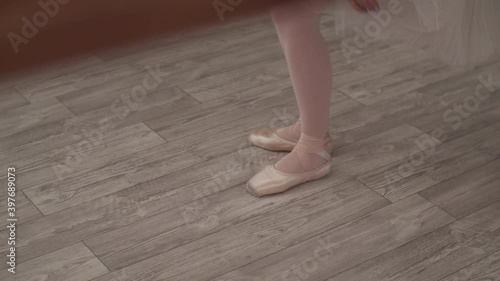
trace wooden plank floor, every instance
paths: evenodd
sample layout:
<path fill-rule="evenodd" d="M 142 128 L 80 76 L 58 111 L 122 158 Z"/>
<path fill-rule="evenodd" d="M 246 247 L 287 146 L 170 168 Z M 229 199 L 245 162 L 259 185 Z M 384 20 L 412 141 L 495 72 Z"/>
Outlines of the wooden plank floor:
<path fill-rule="evenodd" d="M 17 167 L 17 275 L 7 272 L 7 263 L 0 263 L 0 280 L 39 281 L 160 281 L 276 281 L 285 280 L 344 281 L 413 280 L 417 281 L 500 280 L 500 62 L 492 61 L 466 71 L 450 67 L 397 44 L 374 42 L 347 61 L 330 18 L 321 19 L 333 66 L 334 77 L 330 121 L 335 144 L 332 174 L 279 195 L 257 199 L 245 192 L 245 182 L 256 172 L 285 155 L 250 147 L 247 137 L 251 129 L 262 126 L 278 127 L 292 124 L 298 115 L 286 63 L 268 15 L 97 54 L 71 62 L 64 62 L 0 83 L 0 180 L 5 187 L 7 167 Z M 6 219 L 0 220 L 0 256 L 8 255 Z M 2 216 L 6 218 L 7 192 L 0 193 Z"/>

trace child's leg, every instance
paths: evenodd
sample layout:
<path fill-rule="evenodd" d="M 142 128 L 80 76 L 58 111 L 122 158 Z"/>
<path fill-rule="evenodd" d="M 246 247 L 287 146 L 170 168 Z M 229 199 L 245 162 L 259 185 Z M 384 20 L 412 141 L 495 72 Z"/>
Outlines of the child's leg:
<path fill-rule="evenodd" d="M 289 4 L 275 7 L 272 11 L 272 18 L 286 57 L 300 113 L 301 135 L 307 135 L 300 138 L 299 143 L 304 143 L 306 148 L 311 143 L 317 143 L 327 135 L 328 129 L 329 106 L 332 78 L 331 66 L 328 51 L 319 28 L 319 19 L 318 8 L 329 3 L 329 0 L 313 0 L 310 7 L 301 2 L 293 2 Z M 325 160 L 317 155 L 295 150 L 274 165 L 277 169 L 284 172 L 297 173 L 308 171 L 324 164 Z M 296 136 L 296 125 L 277 131 L 282 136 Z"/>

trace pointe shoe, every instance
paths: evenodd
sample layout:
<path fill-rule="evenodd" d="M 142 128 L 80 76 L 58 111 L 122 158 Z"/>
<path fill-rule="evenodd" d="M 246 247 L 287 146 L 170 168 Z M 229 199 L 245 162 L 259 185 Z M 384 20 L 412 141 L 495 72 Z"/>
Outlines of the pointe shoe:
<path fill-rule="evenodd" d="M 276 130 L 273 130 L 269 128 L 260 128 L 252 131 L 249 137 L 249 140 L 252 145 L 272 151 L 286 151 L 290 152 L 298 144 L 295 142 L 287 141 L 276 134 Z M 333 142 L 329 142 L 324 149 L 331 155 L 333 151 Z"/>
<path fill-rule="evenodd" d="M 257 197 L 279 193 L 286 191 L 291 188 L 306 182 L 315 180 L 323 177 L 330 173 L 331 167 L 331 161 L 330 163 L 331 156 L 329 152 L 324 150 L 316 154 L 324 158 L 327 162 L 314 170 L 302 173 L 287 173 L 277 170 L 272 164 L 266 167 L 247 182 L 247 191 L 254 196 Z"/>
<path fill-rule="evenodd" d="M 317 154 L 327 161 L 326 163 L 313 170 L 302 173 L 287 173 L 277 170 L 274 165 L 269 165 L 250 179 L 247 183 L 247 191 L 255 197 L 261 197 L 267 195 L 284 192 L 293 187 L 303 183 L 321 178 L 330 173 L 331 167 L 331 152 L 327 151 L 326 148 L 333 147 L 331 139 L 329 137 L 324 140 L 328 140 L 328 143 L 323 143 L 319 146 L 318 141 L 313 148 L 307 146 L 304 141 L 297 145 L 297 151 Z"/>
<path fill-rule="evenodd" d="M 282 138 L 276 134 L 276 130 L 273 130 L 269 128 L 260 128 L 252 131 L 249 137 L 249 140 L 252 145 L 263 148 L 267 150 L 274 151 L 292 151 L 297 143 L 286 140 Z"/>

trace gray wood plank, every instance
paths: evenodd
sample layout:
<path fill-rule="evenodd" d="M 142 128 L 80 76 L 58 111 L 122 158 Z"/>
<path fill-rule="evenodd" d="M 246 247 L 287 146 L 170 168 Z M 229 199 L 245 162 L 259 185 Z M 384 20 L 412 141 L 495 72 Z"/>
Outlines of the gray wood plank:
<path fill-rule="evenodd" d="M 462 103 L 473 93 L 478 84 L 478 72 L 466 72 L 449 79 L 430 84 L 418 90 L 388 101 L 374 104 L 358 110 L 337 116 L 331 119 L 332 134 L 336 136 L 338 145 L 342 146 L 384 131 L 407 122 L 427 133 L 432 135 L 434 130 L 440 129 L 444 130 L 444 141 L 450 140 L 478 129 L 492 124 L 494 120 L 500 120 L 498 106 L 494 106 L 499 102 L 499 95 L 491 95 L 488 103 L 482 102 L 481 107 L 488 112 L 478 113 L 464 120 L 460 128 L 455 130 L 452 126 L 454 123 L 444 121 L 443 116 L 456 103 Z M 496 65 L 488 65 L 478 69 L 479 73 L 490 73 L 496 69 Z M 377 77 L 376 71 L 368 77 Z M 349 73 L 357 78 L 357 74 Z"/>
<path fill-rule="evenodd" d="M 488 232 L 472 241 L 466 246 L 421 271 L 412 280 L 416 281 L 431 278 L 435 276 L 442 276 L 447 274 L 451 266 L 451 269 L 457 268 L 456 264 L 467 264 L 475 261 L 495 251 L 498 251 L 500 243 L 499 236 L 500 238 L 500 230 L 496 229 Z M 498 205 L 494 207 L 498 208 Z"/>
<path fill-rule="evenodd" d="M 82 114 L 60 121 L 53 122 L 4 137 L 0 137 L 0 150 L 7 161 L 12 161 L 43 153 L 57 148 L 64 147 L 77 143 L 87 138 L 95 138 L 95 136 L 87 137 L 85 132 L 91 132 L 95 130 L 106 132 L 140 123 L 145 120 L 157 117 L 189 107 L 197 105 L 197 101 L 176 88 L 172 88 L 164 91 L 151 92 L 144 101 L 138 103 L 132 107 L 121 101 L 116 108 L 112 108 L 112 101 L 102 108 Z"/>
<path fill-rule="evenodd" d="M 26 158 L 7 163 L 0 163 L 1 170 L 5 170 L 9 166 L 14 166 L 18 168 L 18 175 L 17 182 L 20 190 L 26 189 L 32 186 L 55 180 L 63 180 L 66 175 L 73 174 L 83 174 L 95 168 L 104 166 L 111 161 L 165 142 L 162 138 L 152 131 L 145 125 L 139 122 L 139 124 L 112 131 L 101 131 L 101 136 L 93 135 L 77 143 L 58 148 Z M 0 178 L 5 178 L 5 175 L 0 175 Z"/>
<path fill-rule="evenodd" d="M 411 280 L 416 281 L 436 281 L 456 271 L 485 257 L 490 253 L 497 251 L 500 246 L 500 222 L 499 218 L 500 212 L 499 204 L 495 204 L 478 211 L 429 233 L 399 247 L 332 277 L 327 281 L 382 280 L 407 281 Z"/>
<path fill-rule="evenodd" d="M 61 74 L 57 76 L 48 77 L 47 79 L 42 79 L 31 82 L 18 85 L 15 88 L 26 98 L 31 102 L 34 102 L 49 98 L 54 98 L 64 94 L 76 91 L 96 85 L 102 84 L 121 77 L 130 76 L 140 71 L 135 68 L 122 63 L 97 62 L 94 64 L 85 66 L 79 69 Z"/>
<path fill-rule="evenodd" d="M 1 280 L 18 281 L 87 281 L 109 272 L 107 269 L 82 242 L 77 244 L 70 246 L 35 259 L 22 263 L 17 266 L 15 275 L 3 269 L 0 273 Z"/>
<path fill-rule="evenodd" d="M 293 97 L 293 93 L 291 89 L 291 84 L 289 79 L 283 79 L 278 81 L 261 85 L 244 91 L 238 92 L 191 107 L 185 110 L 166 113 L 159 118 L 147 120 L 145 123 L 168 141 L 176 140 L 196 133 L 202 130 L 209 130 L 217 126 L 245 117 L 251 118 L 253 114 L 276 107 L 288 105 Z"/>
<path fill-rule="evenodd" d="M 477 149 L 492 156 L 493 157 L 500 158 L 500 122 L 497 122 L 492 125 L 487 127 L 485 130 L 491 130 L 491 132 L 488 136 L 487 135 L 485 140 L 479 143 L 479 148 Z M 500 116 L 500 105 L 495 111 L 497 112 L 496 115 Z"/>
<path fill-rule="evenodd" d="M 39 209 L 46 215 L 66 209 L 92 200 L 96 198 L 110 194 L 148 180 L 156 178 L 193 165 L 203 160 L 188 151 L 180 151 L 167 144 L 160 144 L 131 154 L 124 158 L 104 163 L 104 165 L 80 174 L 67 175 L 61 180 L 58 179 L 25 189 L 23 190 Z M 141 146 L 145 145 L 141 142 Z"/>
<path fill-rule="evenodd" d="M 500 111 L 498 107 L 500 100 L 498 93 L 500 90 L 500 84 L 484 83 L 491 74 L 492 81 L 500 81 L 500 64 L 495 63 L 490 65 L 484 66 L 473 72 L 469 72 L 465 75 L 458 76 L 452 80 L 448 79 L 437 83 L 446 86 L 451 84 L 461 86 L 454 89 L 450 94 L 458 94 L 459 99 L 452 99 L 448 97 L 441 101 L 442 105 L 442 110 L 438 112 L 431 112 L 417 119 L 411 121 L 411 124 L 424 131 L 430 134 L 436 130 L 443 130 L 445 134 L 444 141 L 460 136 L 490 125 L 497 124 L 500 119 Z M 428 94 L 434 94 L 436 90 L 431 90 Z M 438 89 L 442 88 L 442 85 L 435 88 Z"/>
<path fill-rule="evenodd" d="M 228 71 L 209 76 L 190 83 L 178 85 L 179 87 L 197 99 L 202 102 L 221 97 L 235 92 L 249 89 L 261 84 L 280 80 L 289 77 L 288 70 L 286 66 L 286 61 L 280 58 L 279 60 L 268 61 L 241 67 L 232 71 Z"/>
<path fill-rule="evenodd" d="M 341 114 L 330 118 L 330 133 L 338 147 L 342 147 L 356 142 L 402 125 L 416 116 L 423 114 L 432 108 L 424 108 L 415 102 L 418 98 L 410 98 L 406 97 L 383 104 L 378 104 L 364 107 Z"/>
<path fill-rule="evenodd" d="M 29 157 L 36 157 L 36 155 L 43 153 L 82 141 L 86 137 L 83 133 L 84 127 L 79 127 L 80 131 L 76 130 L 68 130 L 65 125 L 72 121 L 75 117 L 53 122 L 41 126 L 37 126 L 11 135 L 0 138 L 0 151 L 5 162 L 10 163 Z"/>
<path fill-rule="evenodd" d="M 337 177 L 345 178 L 354 178 L 373 170 L 404 158 L 408 151 L 412 146 L 415 139 L 423 133 L 421 131 L 409 125 L 404 125 L 395 128 L 340 148 L 334 149 L 332 162 L 333 170 Z"/>
<path fill-rule="evenodd" d="M 333 227 L 341 225 L 351 220 L 362 216 L 386 205 L 387 201 L 356 182 L 349 182 L 313 195 L 273 211 L 271 216 L 264 214 L 253 218 L 228 229 L 212 234 L 188 244 L 176 248 L 109 274 L 101 278 L 101 280 L 112 280 L 116 277 L 125 280 L 136 280 L 140 278 L 147 280 L 205 280 L 273 253 L 312 237 Z M 149 273 L 147 277 L 143 274 Z"/>
<path fill-rule="evenodd" d="M 4 112 L 20 107 L 25 106 L 30 104 L 27 100 L 14 89 L 10 88 L 11 89 L 6 89 L 0 90 L 0 112 Z"/>
<path fill-rule="evenodd" d="M 372 189 L 394 202 L 437 184 L 453 178 L 463 173 L 492 161 L 497 158 L 479 149 L 487 144 L 486 140 L 495 133 L 495 127 L 488 127 L 447 142 L 442 143 L 437 139 L 427 134 L 423 134 L 417 138 L 404 159 L 362 175 L 358 179 Z"/>
<path fill-rule="evenodd" d="M 81 114 L 67 121 L 67 125 L 80 132 L 82 128 L 97 129 L 108 126 L 103 124 L 111 123 L 112 128 L 117 129 L 123 128 L 134 124 L 143 123 L 143 121 L 158 118 L 170 113 L 183 110 L 190 107 L 198 105 L 198 101 L 188 95 L 184 94 L 180 89 L 174 88 L 164 92 L 160 91 L 150 94 L 147 99 L 140 103 L 134 108 L 130 106 L 122 104 L 118 104 L 118 109 L 113 109 L 110 104 L 102 108 Z"/>
<path fill-rule="evenodd" d="M 266 111 L 251 118 L 243 118 L 211 128 L 207 130 L 200 130 L 196 133 L 170 142 L 174 146 L 181 150 L 191 151 L 206 160 L 213 159 L 232 152 L 252 146 L 251 145 L 247 137 L 252 129 L 256 128 L 256 124 L 263 124 L 265 127 L 274 117 L 272 112 Z"/>
<path fill-rule="evenodd" d="M 453 274 L 446 277 L 441 281 L 461 281 L 459 280 L 478 281 L 485 280 L 492 281 L 496 281 L 500 280 L 500 251 L 496 251 L 498 252 L 492 254 L 485 258 L 473 264 L 468 266 Z"/>
<path fill-rule="evenodd" d="M 389 75 L 384 77 L 377 77 L 374 79 L 355 84 L 348 85 L 340 88 L 339 90 L 362 103 L 368 105 L 380 102 L 384 102 L 401 96 L 417 90 L 427 85 L 450 78 L 459 72 L 449 67 L 443 67 L 443 65 L 433 60 L 422 60 L 410 65 L 404 65 L 402 69 L 398 69 Z"/>
<path fill-rule="evenodd" d="M 10 159 L 19 159 L 27 156 L 22 155 L 24 150 L 31 148 L 29 146 L 38 147 L 34 150 L 40 153 L 60 146 L 58 141 L 56 139 L 56 135 L 60 134 L 63 130 L 63 126 L 67 119 L 56 121 L 46 124 L 37 126 L 2 137 L 0 137 L 0 150 L 7 161 Z M 62 138 L 66 138 L 67 136 L 62 135 Z M 66 144 L 65 142 L 60 145 Z"/>
<path fill-rule="evenodd" d="M 160 65 L 160 70 L 172 74 L 166 78 L 166 83 L 173 85 L 177 85 L 195 81 L 219 73 L 235 70 L 244 66 L 254 65 L 262 62 L 275 60 L 280 58 L 285 59 L 277 37 L 275 33 L 272 29 L 267 28 L 263 30 L 265 32 L 254 32 L 244 37 L 235 36 L 230 40 L 219 40 L 221 47 L 208 48 L 206 47 L 213 44 L 209 38 L 203 42 L 196 43 L 200 38 L 193 39 L 188 41 L 182 40 L 184 46 L 181 48 L 172 48 L 171 45 L 169 49 L 141 59 L 133 64 L 142 69 L 150 65 Z M 198 48 L 195 54 L 188 56 L 192 47 Z M 245 46 L 243 49 L 241 43 Z"/>
<path fill-rule="evenodd" d="M 500 160 L 496 160 L 480 167 L 441 183 L 428 188 L 418 193 L 449 213 L 458 218 L 462 217 L 483 207 L 500 200 Z"/>
<path fill-rule="evenodd" d="M 147 70 L 134 73 L 124 77 L 103 82 L 103 83 L 67 93 L 57 97 L 61 102 L 78 115 L 104 108 L 120 108 L 126 105 L 130 108 L 143 107 L 151 104 L 151 101 L 161 98 L 166 102 L 176 99 L 180 93 L 174 88 L 163 80 L 168 73 L 158 73 L 155 65 L 150 67 L 151 73 Z M 134 88 L 139 87 L 145 88 L 144 85 L 149 88 L 143 96 L 142 95 L 135 98 Z"/>
<path fill-rule="evenodd" d="M 453 218 L 418 195 L 414 195 L 371 213 L 363 217 L 331 229 L 312 238 L 242 267 L 212 279 L 219 281 L 227 281 L 260 280 L 277 280 L 281 278 L 309 280 L 323 280 L 385 252 L 400 246 L 424 234 L 434 230 L 452 221 Z M 211 265 L 205 264 L 200 271 Z M 187 276 L 195 276 L 193 271 Z"/>
<path fill-rule="evenodd" d="M 452 123 L 443 119 L 443 115 L 431 114 L 424 119 L 422 119 L 411 121 L 411 124 L 425 132 L 432 134 L 437 131 L 443 132 L 443 137 L 442 141 L 448 141 L 470 133 L 482 128 L 497 124 L 500 119 L 500 109 L 497 107 L 500 102 L 500 95 L 496 95 L 497 97 L 483 104 L 482 111 L 463 119 L 459 122 Z M 458 115 L 448 115 L 453 117 L 455 121 L 458 121 Z"/>
<path fill-rule="evenodd" d="M 73 113 L 63 106 L 60 102 L 55 99 L 47 99 L 35 104 L 26 105 L 9 111 L 0 113 L 0 137 L 11 135 L 34 127 L 50 123 L 56 121 L 72 117 Z"/>

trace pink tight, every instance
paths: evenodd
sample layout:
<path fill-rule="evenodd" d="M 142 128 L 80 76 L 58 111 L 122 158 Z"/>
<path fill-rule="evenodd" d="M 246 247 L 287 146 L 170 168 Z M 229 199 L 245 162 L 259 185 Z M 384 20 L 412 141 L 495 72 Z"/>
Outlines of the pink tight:
<path fill-rule="evenodd" d="M 329 102 L 332 84 L 332 78 L 331 65 L 328 51 L 319 28 L 319 14 L 315 11 L 330 2 L 325 0 L 312 0 L 310 5 L 305 2 L 293 2 L 289 4 L 274 7 L 271 12 L 273 21 L 286 58 L 296 97 L 299 107 L 302 131 L 310 136 L 323 137 L 328 131 Z"/>
<path fill-rule="evenodd" d="M 308 1 L 299 1 L 274 7 L 271 11 L 271 16 L 286 58 L 300 113 L 300 124 L 280 129 L 276 132 L 283 138 L 293 141 L 300 141 L 300 135 L 307 135 L 307 139 L 322 139 L 328 134 L 329 104 L 332 85 L 332 76 L 331 65 L 328 51 L 319 27 L 320 16 L 318 12 L 331 2 L 331 0 L 312 0 Z M 317 168 L 326 161 L 317 155 L 294 150 L 274 165 L 279 171 L 294 173 L 305 172 Z"/>

